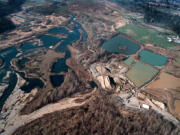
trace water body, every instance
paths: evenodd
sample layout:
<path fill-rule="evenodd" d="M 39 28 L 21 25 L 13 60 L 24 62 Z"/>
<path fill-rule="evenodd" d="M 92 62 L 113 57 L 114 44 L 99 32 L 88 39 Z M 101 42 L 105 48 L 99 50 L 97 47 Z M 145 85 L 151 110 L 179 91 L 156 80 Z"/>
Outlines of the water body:
<path fill-rule="evenodd" d="M 92 88 L 98 87 L 96 83 L 94 81 L 90 81 L 89 84 L 90 84 Z"/>
<path fill-rule="evenodd" d="M 29 53 L 32 53 L 36 50 L 40 48 L 43 48 L 43 46 L 39 46 L 38 44 L 34 44 L 31 42 L 26 42 L 21 45 L 21 50 L 23 54 L 21 55 L 25 55 Z"/>
<path fill-rule="evenodd" d="M 162 66 L 166 63 L 168 62 L 168 58 L 164 56 L 157 54 L 147 50 L 142 50 L 139 55 L 140 55 L 140 61 L 141 61 L 148 64 L 155 66 Z"/>
<path fill-rule="evenodd" d="M 72 18 L 69 23 L 72 22 L 75 24 L 73 31 L 70 31 L 65 28 L 53 28 L 48 31 L 49 34 L 61 34 L 59 33 L 66 34 L 67 36 L 67 38 L 63 38 L 62 41 L 62 42 L 56 49 L 56 51 L 63 52 L 65 52 L 65 58 L 60 59 L 59 58 L 57 62 L 53 64 L 51 73 L 52 72 L 55 73 L 60 73 L 69 71 L 68 70 L 68 66 L 66 64 L 66 58 L 67 60 L 70 56 L 70 53 L 68 49 L 67 48 L 68 45 L 72 45 L 72 43 L 77 42 L 75 41 L 79 40 L 81 35 L 80 30 L 83 32 L 83 40 L 86 44 L 87 46 L 87 34 L 80 24 L 78 22 L 74 21 L 74 18 Z M 52 82 L 53 87 L 57 87 L 61 85 L 63 82 L 61 81 L 64 81 L 64 77 L 57 75 L 53 76 L 50 76 L 51 84 Z"/>
<path fill-rule="evenodd" d="M 8 83 L 8 87 L 5 90 L 3 94 L 0 98 L 0 110 L 1 110 L 4 103 L 12 92 L 14 88 L 16 85 L 17 81 L 17 77 L 14 70 L 10 65 L 11 65 L 10 63 L 13 58 L 18 58 L 21 56 L 23 56 L 29 53 L 33 53 L 35 50 L 43 48 L 47 48 L 50 46 L 47 44 L 44 45 L 46 46 L 40 46 L 36 44 L 34 44 L 30 42 L 26 42 L 21 45 L 20 51 L 18 51 L 18 50 L 15 46 L 7 49 L 3 50 L 0 51 L 0 57 L 2 57 L 4 61 L 4 65 L 3 66 L 0 70 L 0 83 Z M 25 73 L 19 73 L 17 72 L 22 78 L 26 80 L 27 83 L 22 86 L 21 89 L 26 92 L 28 93 L 29 92 L 33 89 L 37 87 L 42 88 L 44 85 L 42 81 L 40 79 L 36 78 L 26 78 L 24 74 Z M 25 62 L 29 61 L 25 58 L 21 59 L 20 60 L 17 64 L 21 67 L 19 68 L 24 68 Z M 11 73 L 9 81 L 3 79 L 6 75 L 9 70 Z M 52 43 L 56 43 L 57 40 L 56 40 Z M 20 54 L 20 55 L 17 54 L 21 53 Z M 55 39 L 57 38 L 52 38 Z M 50 39 L 52 39 L 51 37 Z"/>
<path fill-rule="evenodd" d="M 18 73 L 22 78 L 26 80 L 26 82 L 20 89 L 27 93 L 31 92 L 32 89 L 37 88 L 43 88 L 44 84 L 39 78 L 29 78 L 25 77 L 25 73 L 23 72 L 18 72 Z"/>
<path fill-rule="evenodd" d="M 10 61 L 14 58 L 15 58 L 18 52 L 16 48 L 17 47 L 13 47 L 0 51 L 1 58 L 2 57 L 4 60 L 4 65 L 0 70 L 0 83 L 4 82 L 3 81 L 3 78 L 6 74 L 9 69 L 10 71 Z"/>
<path fill-rule="evenodd" d="M 4 64 L 2 68 L 0 70 L 0 83 L 8 83 L 8 87 L 5 90 L 3 94 L 0 98 L 0 112 L 2 108 L 4 103 L 7 99 L 14 89 L 16 85 L 17 81 L 17 77 L 15 72 L 13 68 L 10 65 L 11 60 L 14 58 L 16 58 L 20 57 L 16 55 L 19 53 L 19 52 L 15 46 L 1 51 L 0 52 L 1 57 L 4 59 Z M 42 80 L 37 79 L 33 79 L 25 78 L 24 76 L 24 78 L 29 84 L 27 88 L 28 89 L 24 89 L 25 92 L 30 92 L 28 91 L 33 90 L 31 88 L 39 87 L 39 84 L 41 87 L 42 83 L 38 83 Z M 10 74 L 9 81 L 6 80 L 8 79 L 3 79 L 6 75 L 8 71 L 12 72 Z M 32 83 L 35 82 L 37 83 Z"/>
<path fill-rule="evenodd" d="M 42 39 L 43 45 L 43 47 L 49 48 L 48 47 L 56 45 L 57 43 L 61 41 L 61 39 L 57 37 L 47 35 L 43 35 L 38 37 L 41 41 Z"/>
<path fill-rule="evenodd" d="M 67 45 L 72 45 L 72 43 L 77 42 L 75 41 L 79 40 L 81 35 L 80 30 L 83 32 L 83 41 L 87 43 L 85 44 L 89 44 L 87 42 L 87 37 L 88 37 L 86 32 L 80 24 L 81 23 L 76 22 L 73 17 L 70 21 L 71 23 L 72 21 L 75 25 L 75 26 L 72 32 L 71 32 L 67 30 L 66 33 L 67 34 L 68 34 L 67 38 L 63 39 L 63 41 L 56 49 L 56 51 L 62 52 L 66 52 L 68 53 Z M 55 34 L 57 31 L 57 35 L 59 32 L 56 28 L 56 31 L 54 29 L 53 33 Z M 69 56 L 68 54 L 67 56 Z"/>
<path fill-rule="evenodd" d="M 51 84 L 52 84 L 54 88 L 61 86 L 61 85 L 64 81 L 64 76 L 62 75 L 52 75 L 51 77 L 50 75 Z"/>
<path fill-rule="evenodd" d="M 54 28 L 48 31 L 50 33 L 48 34 L 53 34 L 57 33 L 67 34 L 67 38 L 60 38 L 52 36 L 47 35 L 43 35 L 38 37 L 41 41 L 42 39 L 43 45 L 41 46 L 37 45 L 39 44 L 34 44 L 31 42 L 24 42 L 18 50 L 15 46 L 7 49 L 3 50 L 0 51 L 0 57 L 2 57 L 4 61 L 4 65 L 3 66 L 0 70 L 0 83 L 2 83 L 4 78 L 8 71 L 12 72 L 11 73 L 8 87 L 0 98 L 0 110 L 1 110 L 4 103 L 7 99 L 13 90 L 16 85 L 17 81 L 17 77 L 14 70 L 10 65 L 11 60 L 14 58 L 18 58 L 27 54 L 32 53 L 38 49 L 47 48 L 47 49 L 51 46 L 55 46 L 58 42 L 62 41 L 62 44 L 57 47 L 56 51 L 63 52 L 65 52 L 65 59 L 61 59 L 55 64 L 54 69 L 52 69 L 55 73 L 58 72 L 66 72 L 68 69 L 67 65 L 65 65 L 65 60 L 70 57 L 70 53 L 67 48 L 67 45 L 72 45 L 73 42 L 75 42 L 80 39 L 81 34 L 79 31 L 83 31 L 83 41 L 87 43 L 87 34 L 80 24 L 73 19 L 75 18 L 70 19 L 70 24 L 72 21 L 75 25 L 75 26 L 72 32 L 71 32 L 65 28 L 59 27 L 61 28 Z M 26 78 L 24 73 L 20 72 L 17 72 L 21 77 L 25 79 L 27 83 L 22 86 L 21 89 L 26 92 L 29 92 L 36 87 L 43 88 L 44 84 L 43 83 L 40 79 L 36 78 Z M 64 80 L 64 76 L 60 75 L 50 76 L 53 86 L 56 87 L 60 86 L 63 82 Z M 26 61 L 27 63 L 27 59 L 23 59 L 19 61 L 19 66 L 24 69 L 24 65 Z M 61 65 L 61 69 L 58 69 L 60 66 Z"/>
<path fill-rule="evenodd" d="M 53 64 L 51 72 L 53 73 L 57 73 L 66 72 L 68 71 L 68 66 L 66 64 L 66 59 L 65 58 L 61 58 L 60 60 L 59 58 L 57 62 Z"/>
<path fill-rule="evenodd" d="M 3 94 L 0 98 L 0 113 L 2 108 L 4 104 L 4 103 L 7 99 L 14 89 L 16 85 L 17 81 L 17 77 L 15 73 L 11 73 L 10 76 L 9 84 L 7 88 L 5 90 Z"/>
<path fill-rule="evenodd" d="M 27 58 L 23 58 L 19 60 L 18 61 L 16 65 L 20 70 L 24 69 L 25 67 L 25 63 L 29 61 L 29 59 Z"/>
<path fill-rule="evenodd" d="M 64 34 L 68 35 L 69 33 L 69 32 L 66 28 L 62 27 L 56 27 L 54 28 L 53 28 L 49 30 L 48 31 L 49 34 Z"/>
<path fill-rule="evenodd" d="M 102 46 L 102 48 L 106 50 L 107 52 L 114 53 L 122 53 L 127 55 L 131 55 L 136 53 L 141 47 L 137 44 L 131 41 L 126 38 L 123 37 L 119 35 L 118 35 L 114 37 L 105 42 Z"/>

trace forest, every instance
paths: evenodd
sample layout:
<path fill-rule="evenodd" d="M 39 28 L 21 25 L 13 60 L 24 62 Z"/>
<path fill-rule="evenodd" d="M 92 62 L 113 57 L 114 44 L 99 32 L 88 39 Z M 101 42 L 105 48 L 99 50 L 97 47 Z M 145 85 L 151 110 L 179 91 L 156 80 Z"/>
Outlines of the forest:
<path fill-rule="evenodd" d="M 117 134 L 126 135 L 130 134 L 133 135 L 154 135 L 152 134 L 161 135 L 174 135 L 178 134 L 179 130 L 170 122 L 166 120 L 155 112 L 154 111 L 144 112 L 135 112 L 124 110 L 123 107 L 118 108 L 112 103 L 112 99 L 108 98 L 108 96 L 103 96 L 97 92 L 96 94 L 89 102 L 82 106 L 68 109 L 61 111 L 56 112 L 45 115 L 41 118 L 37 119 L 18 129 L 12 135 L 30 135 L 34 134 L 38 135 L 47 134 L 57 135 L 55 134 L 68 135 L 94 135 L 92 134 L 99 135 L 119 135 Z M 34 130 L 28 130 L 32 128 Z"/>
<path fill-rule="evenodd" d="M 8 2 L 0 1 L 0 33 L 6 32 L 6 31 L 14 29 L 16 27 L 10 19 L 11 18 L 6 17 L 9 15 L 13 13 L 21 10 L 21 5 L 26 1 L 24 0 L 8 0 Z"/>
<path fill-rule="evenodd" d="M 162 27 L 171 29 L 172 30 L 179 35 L 180 35 L 180 16 L 176 14 L 173 13 L 173 11 L 177 10 L 177 12 L 180 8 L 180 1 L 178 0 L 163 0 L 156 2 L 156 0 L 135 0 L 133 1 L 129 0 L 125 1 L 121 0 L 109 0 L 119 4 L 125 8 L 129 10 L 134 12 L 138 12 L 144 14 L 144 22 Z"/>

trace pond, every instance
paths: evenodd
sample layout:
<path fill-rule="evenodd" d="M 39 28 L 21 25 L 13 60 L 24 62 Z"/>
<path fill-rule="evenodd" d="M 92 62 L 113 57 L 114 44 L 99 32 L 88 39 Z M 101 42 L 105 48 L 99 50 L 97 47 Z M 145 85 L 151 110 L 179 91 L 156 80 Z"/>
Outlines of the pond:
<path fill-rule="evenodd" d="M 10 77 L 8 84 L 8 86 L 5 90 L 3 94 L 0 98 L 0 110 L 1 110 L 4 103 L 9 96 L 13 90 L 17 82 L 17 78 L 16 73 L 17 73 L 23 78 L 27 81 L 26 82 L 21 88 L 24 92 L 29 92 L 36 87 L 43 88 L 44 84 L 39 78 L 26 78 L 24 73 L 15 71 L 11 66 L 10 61 L 14 58 L 19 58 L 27 54 L 32 53 L 38 49 L 47 48 L 47 50 L 50 46 L 54 46 L 61 41 L 62 41 L 61 45 L 58 46 L 56 50 L 57 51 L 61 52 L 65 52 L 65 58 L 63 59 L 58 60 L 58 62 L 54 64 L 54 66 L 52 69 L 53 72 L 58 73 L 63 72 L 67 72 L 68 68 L 65 62 L 67 58 L 71 57 L 70 56 L 70 53 L 68 49 L 67 50 L 67 45 L 70 45 L 80 39 L 81 34 L 80 31 L 84 32 L 83 33 L 83 41 L 87 43 L 87 34 L 80 24 L 72 17 L 72 18 L 69 23 L 74 22 L 75 26 L 72 32 L 71 32 L 65 28 L 62 27 L 58 28 L 53 28 L 48 31 L 48 34 L 54 34 L 58 33 L 67 34 L 67 38 L 59 38 L 54 36 L 46 35 L 42 35 L 38 37 L 37 38 L 41 40 L 43 43 L 42 47 L 36 43 L 28 42 L 23 43 L 18 50 L 15 46 L 4 50 L 0 50 L 0 56 L 4 61 L 3 65 L 0 69 L 0 83 L 8 83 L 2 80 L 6 75 L 9 70 L 11 72 Z M 54 75 L 55 76 L 50 76 L 51 81 L 54 87 L 58 87 L 62 84 L 64 80 L 64 76 Z M 23 58 L 19 61 L 18 65 L 23 69 L 25 64 L 28 60 Z"/>
<path fill-rule="evenodd" d="M 94 81 L 90 81 L 89 84 L 90 84 L 92 88 L 98 87 L 96 83 Z"/>
<path fill-rule="evenodd" d="M 57 73 L 66 72 L 68 71 L 68 66 L 66 64 L 66 59 L 64 58 L 60 58 L 62 59 L 58 59 L 58 61 L 53 64 L 51 72 L 53 73 Z"/>
<path fill-rule="evenodd" d="M 23 59 L 19 59 L 16 64 L 17 67 L 21 70 L 25 68 L 25 63 L 29 61 L 29 59 L 27 58 L 21 58 Z"/>
<path fill-rule="evenodd" d="M 53 28 L 49 30 L 48 31 L 49 34 L 64 34 L 68 35 L 69 33 L 69 32 L 66 28 L 62 27 L 56 27 L 54 28 Z"/>
<path fill-rule="evenodd" d="M 10 63 L 13 58 L 15 58 L 18 52 L 16 48 L 17 47 L 13 47 L 3 50 L 0 51 L 0 55 L 3 59 L 4 60 L 4 64 L 2 68 L 0 70 L 0 83 L 3 82 L 3 78 L 6 74 L 9 69 L 10 71 Z"/>
<path fill-rule="evenodd" d="M 71 23 L 72 21 L 75 25 L 74 29 L 71 32 L 67 30 L 65 31 L 64 29 L 63 32 L 65 32 L 67 34 L 67 38 L 64 38 L 62 43 L 58 46 L 56 50 L 60 52 L 66 52 L 68 51 L 67 46 L 68 45 L 72 45 L 72 43 L 73 43 L 80 39 L 81 34 L 80 31 L 84 32 L 83 33 L 83 37 L 82 35 L 83 40 L 86 44 L 87 45 L 88 45 L 87 38 L 88 36 L 86 32 L 80 24 L 81 23 L 76 22 L 73 17 L 70 21 Z M 61 29 L 60 30 L 56 29 L 55 30 L 50 30 L 51 33 L 53 31 L 54 35 L 56 32 L 57 34 L 59 33 Z"/>
<path fill-rule="evenodd" d="M 53 87 L 55 88 L 60 86 L 64 81 L 64 76 L 62 75 L 52 75 L 51 77 L 50 75 L 50 80 Z"/>
<path fill-rule="evenodd" d="M 141 61 L 148 64 L 155 66 L 162 66 L 166 63 L 168 62 L 168 58 L 164 56 L 157 54 L 147 50 L 142 50 L 139 55 L 140 55 L 140 61 Z"/>
<path fill-rule="evenodd" d="M 43 45 L 44 47 L 48 48 L 48 47 L 56 45 L 57 43 L 61 41 L 61 39 L 57 37 L 47 35 L 43 35 L 38 37 L 41 41 L 42 39 Z"/>
<path fill-rule="evenodd" d="M 20 89 L 27 93 L 31 92 L 32 89 L 37 88 L 43 88 L 44 84 L 39 78 L 29 78 L 25 77 L 25 73 L 23 72 L 18 72 L 18 73 L 22 78 L 26 80 L 26 82 Z"/>
<path fill-rule="evenodd" d="M 141 47 L 137 44 L 131 41 L 130 40 L 119 35 L 116 36 L 106 41 L 102 46 L 102 48 L 106 50 L 107 52 L 114 53 L 122 53 L 128 55 L 136 54 L 136 53 Z"/>
<path fill-rule="evenodd" d="M 31 42 L 25 42 L 21 44 L 21 48 L 20 48 L 23 56 L 24 55 L 25 55 L 29 53 L 32 53 L 39 48 L 42 48 L 44 46 L 40 46 L 37 44 L 35 44 Z"/>

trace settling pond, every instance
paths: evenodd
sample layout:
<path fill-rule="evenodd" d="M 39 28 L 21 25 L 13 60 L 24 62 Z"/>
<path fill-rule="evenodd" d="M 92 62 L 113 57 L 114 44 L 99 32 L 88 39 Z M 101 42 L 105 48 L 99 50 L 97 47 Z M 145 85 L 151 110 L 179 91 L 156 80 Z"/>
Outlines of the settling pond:
<path fill-rule="evenodd" d="M 141 61 L 145 63 L 149 64 L 153 66 L 163 66 L 166 62 L 167 64 L 168 58 L 167 57 L 157 54 L 147 50 L 142 50 L 139 55 L 140 55 L 140 61 Z"/>
<path fill-rule="evenodd" d="M 131 41 L 126 38 L 123 37 L 119 35 L 116 36 L 106 41 L 102 46 L 102 48 L 106 50 L 107 52 L 114 53 L 122 53 L 128 55 L 136 54 L 136 53 L 141 47 L 137 44 Z"/>

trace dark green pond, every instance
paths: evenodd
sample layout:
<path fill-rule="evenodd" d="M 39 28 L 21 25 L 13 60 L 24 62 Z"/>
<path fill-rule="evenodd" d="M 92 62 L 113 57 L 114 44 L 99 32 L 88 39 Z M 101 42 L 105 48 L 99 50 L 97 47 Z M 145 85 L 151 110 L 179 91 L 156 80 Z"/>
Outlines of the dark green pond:
<path fill-rule="evenodd" d="M 66 59 L 64 58 L 60 58 L 62 59 L 58 59 L 58 61 L 54 63 L 52 67 L 52 71 L 50 72 L 55 73 L 67 72 L 68 70 L 68 66 L 66 64 Z"/>
<path fill-rule="evenodd" d="M 26 82 L 20 89 L 26 92 L 27 93 L 31 92 L 32 89 L 37 88 L 43 88 L 44 84 L 39 78 L 28 78 L 24 76 L 26 75 L 22 72 L 18 72 L 21 77 L 26 80 Z"/>
<path fill-rule="evenodd" d="M 53 85 L 54 88 L 61 86 L 61 85 L 64 81 L 64 76 L 62 75 L 52 75 L 51 77 L 50 75 L 50 80 L 52 85 Z"/>
<path fill-rule="evenodd" d="M 116 36 L 106 41 L 102 46 L 102 48 L 106 50 L 107 52 L 114 53 L 122 53 L 127 55 L 131 55 L 136 53 L 141 47 L 137 44 L 131 41 L 126 38 L 123 37 L 119 35 Z"/>
<path fill-rule="evenodd" d="M 89 84 L 90 84 L 92 88 L 98 87 L 96 83 L 94 81 L 90 81 Z"/>

